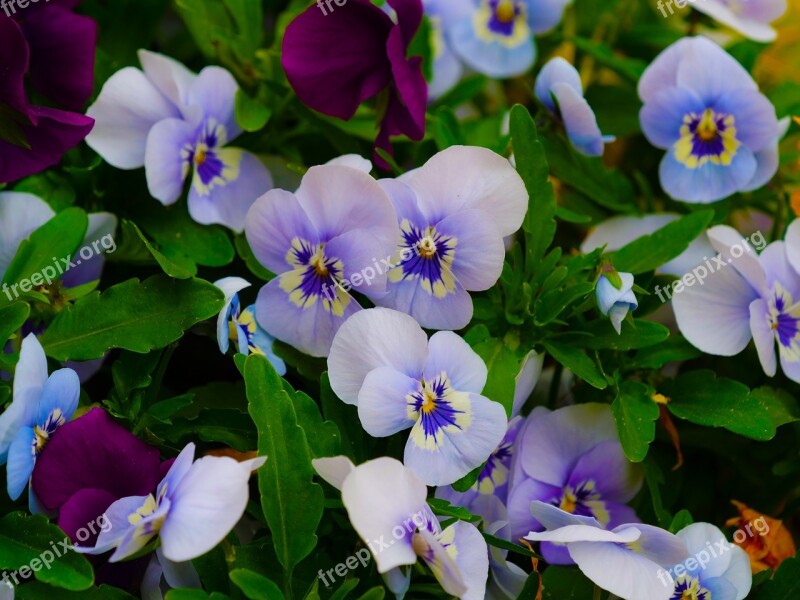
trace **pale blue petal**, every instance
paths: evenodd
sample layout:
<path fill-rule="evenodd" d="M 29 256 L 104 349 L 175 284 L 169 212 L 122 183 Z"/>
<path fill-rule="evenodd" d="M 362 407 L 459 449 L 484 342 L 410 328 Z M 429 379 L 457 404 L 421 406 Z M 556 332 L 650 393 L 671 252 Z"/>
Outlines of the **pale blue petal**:
<path fill-rule="evenodd" d="M 239 86 L 229 71 L 217 66 L 210 66 L 203 69 L 189 86 L 186 94 L 187 104 L 202 107 L 203 118 L 212 118 L 225 127 L 227 138 L 224 143 L 230 143 L 241 134 L 241 130 L 236 121 L 234 113 L 235 96 Z"/>
<path fill-rule="evenodd" d="M 765 301 L 761 299 L 757 299 L 752 302 L 749 307 L 750 313 L 750 328 L 755 344 L 761 365 L 766 375 L 773 378 L 777 371 L 777 362 L 775 345 L 776 343 L 775 332 L 771 328 L 768 321 L 769 309 Z"/>
<path fill-rule="evenodd" d="M 603 152 L 604 138 L 600 130 L 594 113 L 586 100 L 568 84 L 563 82 L 558 82 L 553 85 L 552 90 L 558 102 L 559 112 L 563 121 L 568 137 L 575 148 L 584 155 L 591 156 L 601 156 Z"/>
<path fill-rule="evenodd" d="M 414 534 L 414 548 L 433 573 L 447 595 L 465 599 L 468 589 L 463 574 L 458 567 L 453 557 L 439 540 L 436 535 L 425 529 L 421 529 L 418 533 Z"/>
<path fill-rule="evenodd" d="M 16 254 L 21 242 L 37 229 L 43 225 L 53 217 L 55 213 L 46 202 L 33 194 L 2 191 L 0 195 L 0 282 L 4 278 L 5 272 Z"/>
<path fill-rule="evenodd" d="M 726 94 L 715 103 L 715 108 L 722 113 L 735 116 L 736 137 L 754 153 L 773 147 L 780 137 L 780 128 L 775 109 L 771 102 L 762 94 L 753 90 L 735 90 Z"/>
<path fill-rule="evenodd" d="M 712 103 L 732 90 L 757 90 L 757 86 L 748 72 L 736 60 L 717 44 L 702 36 L 693 37 L 691 52 L 684 55 L 678 67 L 676 76 L 678 85 L 691 89 L 707 103 Z"/>
<path fill-rule="evenodd" d="M 701 115 L 707 108 L 706 104 L 690 89 L 675 87 L 665 87 L 652 95 L 640 110 L 640 120 L 643 133 L 651 144 L 658 148 L 669 149 L 679 140 L 684 117 L 692 113 Z"/>
<path fill-rule="evenodd" d="M 534 92 L 537 97 L 551 112 L 555 113 L 557 109 L 552 97 L 552 92 L 554 84 L 559 83 L 564 83 L 574 90 L 579 96 L 583 97 L 583 89 L 581 80 L 579 74 L 573 65 L 561 57 L 556 57 L 547 62 L 538 75 L 534 87 Z"/>
<path fill-rule="evenodd" d="M 185 588 L 202 589 L 202 585 L 198 574 L 191 561 L 179 562 L 172 561 L 165 557 L 163 553 L 163 549 L 160 547 L 156 549 L 156 556 L 162 568 L 164 577 L 168 585 L 172 588 Z"/>
<path fill-rule="evenodd" d="M 674 199 L 690 203 L 711 203 L 725 198 L 744 188 L 754 177 L 756 170 L 756 159 L 752 152 L 740 145 L 730 165 L 726 166 L 713 164 L 709 162 L 695 169 L 690 169 L 676 159 L 673 151 L 668 151 L 660 164 L 660 179 L 663 189 Z"/>
<path fill-rule="evenodd" d="M 528 8 L 527 14 L 529 26 L 534 34 L 543 34 L 555 28 L 561 20 L 564 11 L 566 7 L 573 0 L 527 0 Z"/>
<path fill-rule="evenodd" d="M 487 544 L 480 532 L 473 524 L 462 521 L 457 521 L 442 532 L 439 536 L 439 540 L 447 544 L 445 548 L 454 559 L 461 576 L 461 580 L 467 589 L 465 593 L 459 597 L 463 600 L 483 600 L 485 596 L 489 569 L 489 561 Z"/>
<path fill-rule="evenodd" d="M 147 137 L 145 156 L 145 167 L 149 193 L 164 205 L 171 205 L 179 199 L 183 191 L 184 183 L 189 172 L 196 132 L 195 127 L 180 119 L 165 119 L 153 126 Z"/>
<path fill-rule="evenodd" d="M 195 453 L 195 443 L 188 443 L 178 455 L 165 476 L 158 486 L 158 496 L 165 494 L 170 497 L 181 481 L 188 473 L 194 461 Z"/>
<path fill-rule="evenodd" d="M 496 41 L 488 42 L 478 37 L 472 19 L 461 21 L 449 29 L 449 33 L 453 49 L 465 63 L 477 71 L 493 78 L 508 78 L 517 76 L 525 73 L 533 66 L 536 56 L 536 48 L 531 36 L 518 45 L 510 47 Z"/>
<path fill-rule="evenodd" d="M 428 346 L 429 352 L 423 371 L 424 379 L 431 381 L 445 372 L 453 388 L 459 391 L 480 394 L 485 386 L 488 373 L 487 367 L 480 357 L 463 338 L 456 334 L 451 332 L 440 331 L 431 336 Z"/>
<path fill-rule="evenodd" d="M 499 278 L 504 264 L 505 252 L 502 236 L 496 225 L 483 210 L 462 210 L 445 218 L 436 225 L 436 230 L 444 235 L 452 237 L 456 242 L 455 255 L 451 268 L 453 274 L 467 291 L 483 291 L 492 287 Z"/>
<path fill-rule="evenodd" d="M 242 278 L 236 277 L 227 277 L 214 282 L 215 286 L 222 290 L 225 296 L 225 303 L 217 318 L 217 336 L 218 344 L 222 353 L 226 353 L 229 347 L 230 341 L 229 323 L 231 318 L 231 306 L 235 297 L 238 305 L 238 292 L 252 285 Z"/>
<path fill-rule="evenodd" d="M 419 382 L 397 371 L 391 367 L 380 367 L 367 374 L 358 396 L 358 413 L 362 426 L 366 432 L 374 437 L 386 437 L 411 427 L 416 421 L 414 414 L 409 412 L 409 403 L 406 396 L 419 390 L 420 386 Z"/>
<path fill-rule="evenodd" d="M 22 427 L 17 432 L 9 447 L 6 472 L 7 482 L 7 489 L 9 496 L 12 500 L 17 500 L 24 490 L 30 478 L 34 468 L 35 458 L 33 447 L 35 436 L 33 427 Z"/>
<path fill-rule="evenodd" d="M 472 317 L 473 311 L 472 300 L 469 294 L 459 282 L 455 280 L 454 289 L 444 297 L 440 298 L 423 289 L 419 278 L 405 279 L 396 283 L 389 283 L 386 296 L 373 299 L 377 305 L 394 309 L 410 315 L 422 326 L 432 329 L 458 330 L 468 325 Z"/>
<path fill-rule="evenodd" d="M 40 399 L 38 418 L 38 424 L 42 426 L 56 409 L 60 410 L 66 423 L 71 419 L 77 407 L 80 394 L 80 382 L 77 374 L 74 370 L 66 368 L 55 371 L 44 385 Z"/>

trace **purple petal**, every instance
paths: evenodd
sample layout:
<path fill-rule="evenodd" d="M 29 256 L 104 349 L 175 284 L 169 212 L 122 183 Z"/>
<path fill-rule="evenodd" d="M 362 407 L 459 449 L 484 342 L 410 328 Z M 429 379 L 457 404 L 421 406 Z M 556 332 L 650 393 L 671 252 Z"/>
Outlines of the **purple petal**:
<path fill-rule="evenodd" d="M 565 83 L 576 92 L 579 96 L 583 97 L 583 88 L 580 76 L 574 66 L 564 59 L 559 56 L 548 61 L 539 73 L 535 82 L 534 89 L 535 94 L 540 101 L 552 112 L 556 112 L 556 107 L 551 94 L 554 84 L 559 83 Z"/>
<path fill-rule="evenodd" d="M 326 256 L 334 257 L 342 262 L 344 270 L 343 275 L 350 283 L 353 289 L 369 297 L 380 296 L 385 292 L 387 275 L 387 270 L 381 267 L 380 260 L 391 258 L 385 241 L 372 234 L 370 230 L 352 230 L 331 240 L 326 246 L 325 250 Z"/>
<path fill-rule="evenodd" d="M 186 95 L 186 100 L 189 105 L 201 106 L 203 118 L 212 118 L 224 126 L 227 136 L 226 143 L 230 143 L 241 134 L 242 130 L 237 124 L 234 114 L 234 102 L 236 93 L 239 87 L 230 72 L 220 67 L 211 66 L 204 68 L 189 86 Z"/>
<path fill-rule="evenodd" d="M 453 332 L 445 331 L 440 331 L 431 336 L 428 345 L 429 352 L 423 371 L 423 376 L 427 381 L 431 381 L 445 372 L 453 388 L 459 391 L 480 394 L 486 383 L 488 372 L 486 365 L 480 357 L 463 338 Z"/>
<path fill-rule="evenodd" d="M 753 152 L 759 152 L 773 147 L 779 138 L 780 128 L 775 109 L 772 103 L 762 94 L 754 90 L 735 90 L 724 95 L 716 105 L 721 113 L 735 115 L 736 137 Z"/>
<path fill-rule="evenodd" d="M 160 121 L 151 128 L 147 138 L 145 157 L 145 166 L 149 193 L 164 205 L 170 205 L 177 201 L 182 194 L 184 182 L 189 171 L 190 159 L 187 148 L 191 147 L 195 134 L 195 128 L 188 123 L 180 119 L 171 118 Z"/>
<path fill-rule="evenodd" d="M 351 118 L 360 104 L 386 87 L 391 81 L 391 67 L 386 54 L 386 41 L 393 25 L 387 14 L 367 0 L 349 0 L 346 10 L 335 10 L 326 15 L 318 6 L 312 5 L 289 24 L 284 35 L 281 60 L 288 79 L 301 101 L 319 112 L 344 119 Z M 353 36 L 354 30 L 362 33 Z"/>
<path fill-rule="evenodd" d="M 685 116 L 691 113 L 700 114 L 707 108 L 703 102 L 692 90 L 678 87 L 665 87 L 652 95 L 640 111 L 640 119 L 643 132 L 651 144 L 662 149 L 669 149 L 678 141 L 682 124 Z"/>
<path fill-rule="evenodd" d="M 467 326 L 472 318 L 473 311 L 472 300 L 469 294 L 458 281 L 454 279 L 454 288 L 442 299 L 423 289 L 418 278 L 401 280 L 400 282 L 389 284 L 388 289 L 389 294 L 385 297 L 373 299 L 377 305 L 391 308 L 409 314 L 424 327 L 435 329 L 458 330 Z"/>
<path fill-rule="evenodd" d="M 174 106 L 185 112 L 189 87 L 198 76 L 182 64 L 168 56 L 141 49 L 138 53 L 138 57 L 147 78 Z"/>
<path fill-rule="evenodd" d="M 413 426 L 416 419 L 409 414 L 407 396 L 412 393 L 417 392 L 420 386 L 420 382 L 397 371 L 391 367 L 380 367 L 367 374 L 358 396 L 358 413 L 362 426 L 367 433 L 374 437 L 387 437 Z"/>
<path fill-rule="evenodd" d="M 24 86 L 24 78 L 29 66 L 29 59 L 30 51 L 24 35 L 19 25 L 13 19 L 5 18 L 0 18 L 0 47 L 3 58 L 3 77 L 0 77 L 0 99 L 14 110 L 27 116 L 29 108 Z"/>
<path fill-rule="evenodd" d="M 87 524 L 95 524 L 104 515 L 106 511 L 117 499 L 114 495 L 106 490 L 86 488 L 79 491 L 69 498 L 60 509 L 57 524 L 75 544 L 90 547 L 95 545 L 100 529 L 98 526 L 96 533 L 87 529 Z M 81 535 L 84 539 L 78 539 L 78 533 L 81 529 L 92 534 L 88 537 Z"/>
<path fill-rule="evenodd" d="M 492 287 L 500 277 L 505 257 L 505 249 L 502 236 L 492 219 L 487 219 L 487 214 L 481 210 L 464 210 L 447 217 L 438 223 L 436 227 L 437 231 L 456 240 L 455 256 L 452 266 L 452 272 L 465 289 L 471 291 L 483 291 Z"/>
<path fill-rule="evenodd" d="M 693 38 L 691 53 L 685 54 L 678 67 L 676 77 L 678 86 L 688 88 L 692 90 L 708 103 L 713 102 L 724 94 L 736 89 L 757 91 L 757 86 L 750 75 L 736 60 L 717 44 L 701 36 Z M 696 60 L 699 55 L 703 60 Z"/>

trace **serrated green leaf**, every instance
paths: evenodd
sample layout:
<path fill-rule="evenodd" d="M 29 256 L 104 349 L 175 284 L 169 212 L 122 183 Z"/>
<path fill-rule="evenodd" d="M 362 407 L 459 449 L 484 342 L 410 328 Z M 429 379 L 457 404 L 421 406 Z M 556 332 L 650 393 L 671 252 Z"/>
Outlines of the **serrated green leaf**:
<path fill-rule="evenodd" d="M 550 341 L 543 343 L 549 354 L 565 367 L 572 371 L 576 376 L 584 380 L 597 389 L 604 389 L 609 385 L 605 377 L 596 364 L 592 359 L 579 349 L 563 344 Z"/>
<path fill-rule="evenodd" d="M 559 316 L 569 305 L 578 300 L 586 298 L 594 289 L 594 284 L 590 282 L 581 282 L 563 289 L 551 291 L 539 297 L 534 304 L 534 320 L 535 324 L 540 326 L 548 324 Z"/>
<path fill-rule="evenodd" d="M 698 370 L 680 375 L 676 380 L 665 383 L 663 392 L 671 399 L 667 406 L 670 412 L 678 417 L 700 425 L 715 427 L 722 427 L 732 432 L 757 440 L 769 440 L 775 436 L 776 430 L 772 417 L 756 395 L 751 395 L 748 387 L 732 379 L 718 378 L 711 370 Z"/>
<path fill-rule="evenodd" d="M 790 423 L 800 421 L 800 408 L 796 399 L 786 391 L 765 386 L 751 390 L 751 396 L 755 398 L 762 403 L 770 415 L 776 427 Z"/>
<path fill-rule="evenodd" d="M 43 515 L 29 515 L 15 511 L 0 518 L 0 569 L 23 571 L 19 574 L 25 576 L 24 570 L 31 571 L 39 581 L 72 591 L 86 590 L 92 586 L 94 577 L 91 565 L 83 555 L 70 551 L 55 557 L 51 543 L 57 544 L 67 538 L 66 534 L 56 526 L 49 523 Z M 43 561 L 46 557 L 50 564 L 46 567 Z"/>
<path fill-rule="evenodd" d="M 605 319 L 597 320 L 572 328 L 564 335 L 559 337 L 559 341 L 565 341 L 583 348 L 599 350 L 605 349 L 618 350 L 629 350 L 649 347 L 664 343 L 669 338 L 669 328 L 651 321 L 626 319 L 622 324 L 621 331 L 618 335 L 610 322 Z"/>
<path fill-rule="evenodd" d="M 218 314 L 224 303 L 224 293 L 213 285 L 200 279 L 173 280 L 163 275 L 156 275 L 142 282 L 132 279 L 107 289 L 102 293 L 96 292 L 79 300 L 72 306 L 57 315 L 40 339 L 47 355 L 59 360 L 90 360 L 100 358 L 110 349 L 121 348 L 141 353 L 165 346 L 179 339 L 185 331 L 195 324 Z"/>
<path fill-rule="evenodd" d="M 659 416 L 659 407 L 652 399 L 653 389 L 642 383 L 632 380 L 623 382 L 612 405 L 612 412 L 623 449 L 627 458 L 633 462 L 641 462 L 647 455 L 650 443 L 655 439 L 655 422 Z"/>
<path fill-rule="evenodd" d="M 23 302 L 15 302 L 4 306 L 0 307 L 0 348 L 4 346 L 6 342 L 16 330 L 20 328 L 28 318 L 30 311 L 29 305 Z"/>
<path fill-rule="evenodd" d="M 269 457 L 266 463 L 259 471 L 259 487 L 264 514 L 271 531 L 278 560 L 284 569 L 287 581 L 291 581 L 291 573 L 294 567 L 315 548 L 317 540 L 315 533 L 323 512 L 324 499 L 322 488 L 312 480 L 314 473 L 311 463 L 311 455 L 305 433 L 298 424 L 296 412 L 279 376 L 265 357 L 251 354 L 247 359 L 245 366 L 245 378 L 250 414 L 258 429 L 258 454 Z"/>
<path fill-rule="evenodd" d="M 482 392 L 482 395 L 503 405 L 509 418 L 512 413 L 515 388 L 515 378 L 519 371 L 520 365 L 516 355 L 503 341 L 494 338 L 490 338 L 474 345 L 473 350 L 482 358 L 488 369 L 487 381 Z"/>

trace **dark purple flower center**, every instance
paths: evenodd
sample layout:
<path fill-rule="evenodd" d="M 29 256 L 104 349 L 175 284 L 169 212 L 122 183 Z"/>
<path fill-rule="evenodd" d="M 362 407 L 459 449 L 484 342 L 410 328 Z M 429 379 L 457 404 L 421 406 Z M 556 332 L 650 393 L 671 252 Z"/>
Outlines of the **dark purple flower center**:
<path fill-rule="evenodd" d="M 401 224 L 401 241 L 399 245 L 399 262 L 397 267 L 388 273 L 391 282 L 419 279 L 421 287 L 438 298 L 442 298 L 455 291 L 456 283 L 452 270 L 457 238 L 438 232 L 435 227 L 419 228 L 405 219 Z"/>
<path fill-rule="evenodd" d="M 676 159 L 683 164 L 691 169 L 698 168 L 709 162 L 716 165 L 729 166 L 734 158 L 741 143 L 736 137 L 735 116 L 719 112 L 709 108 L 700 114 L 692 113 L 685 115 L 680 131 L 680 137 L 674 146 Z"/>
<path fill-rule="evenodd" d="M 777 283 L 773 291 L 773 296 L 770 302 L 769 311 L 767 318 L 770 329 L 774 331 L 782 357 L 792 362 L 800 361 L 800 312 L 800 305 L 794 305 L 791 293 Z"/>
<path fill-rule="evenodd" d="M 418 420 L 419 428 L 415 427 L 411 435 L 415 442 L 422 447 L 428 447 L 432 442 L 436 447 L 440 444 L 441 432 L 453 428 L 460 430 L 467 426 L 470 416 L 463 404 L 466 396 L 452 389 L 446 373 L 442 373 L 430 381 L 422 380 L 418 390 L 407 395 L 408 413 L 410 418 Z"/>
<path fill-rule="evenodd" d="M 281 287 L 289 296 L 290 301 L 300 308 L 309 308 L 319 300 L 323 302 L 325 310 L 337 316 L 343 316 L 344 310 L 350 301 L 350 297 L 340 284 L 344 271 L 344 265 L 338 258 L 326 255 L 324 244 L 314 244 L 296 237 L 287 256 L 287 261 L 294 269 L 283 274 L 280 280 Z"/>
<path fill-rule="evenodd" d="M 687 575 L 682 575 L 676 580 L 674 593 L 669 600 L 712 600 L 711 592 L 707 589 L 703 587 L 698 578 Z"/>

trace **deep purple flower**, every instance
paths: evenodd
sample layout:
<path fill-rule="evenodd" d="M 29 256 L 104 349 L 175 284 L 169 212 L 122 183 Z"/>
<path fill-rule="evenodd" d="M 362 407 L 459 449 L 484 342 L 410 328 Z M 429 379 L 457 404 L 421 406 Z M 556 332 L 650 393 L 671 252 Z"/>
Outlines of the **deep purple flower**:
<path fill-rule="evenodd" d="M 160 467 L 159 452 L 126 430 L 100 408 L 94 408 L 86 414 L 61 427 L 38 458 L 32 477 L 33 487 L 42 505 L 50 510 L 59 510 L 58 525 L 70 535 L 98 517 L 111 503 L 120 498 L 133 495 L 145 495 L 152 492 L 163 474 Z"/>
<path fill-rule="evenodd" d="M 422 73 L 420 57 L 407 57 L 409 46 L 422 21 L 423 8 L 420 0 L 389 0 L 388 4 L 396 11 L 397 23 L 369 0 L 348 0 L 346 7 L 328 11 L 323 6 L 313 5 L 295 19 L 286 29 L 283 45 L 282 63 L 290 83 L 302 102 L 321 113 L 347 120 L 353 117 L 360 104 L 384 91 L 389 91 L 375 147 L 391 151 L 390 136 L 403 134 L 414 140 L 420 140 L 424 136 L 427 84 Z M 385 162 L 376 156 L 377 165 L 386 168 Z"/>
<path fill-rule="evenodd" d="M 97 30 L 96 23 L 89 18 L 73 14 L 70 9 L 75 5 L 74 0 L 62 0 L 43 7 L 30 7 L 24 15 L 24 21 L 18 22 L 14 19 L 23 16 L 19 11 L 10 17 L 0 13 L 0 52 L 4 58 L 0 69 L 0 118 L 6 127 L 19 128 L 25 141 L 0 139 L 0 182 L 12 181 L 40 171 L 58 163 L 63 154 L 83 140 L 92 128 L 94 120 L 83 115 L 55 108 L 34 106 L 29 103 L 24 87 L 26 76 L 32 87 L 45 96 L 70 110 L 79 110 L 92 92 L 94 53 Z"/>

